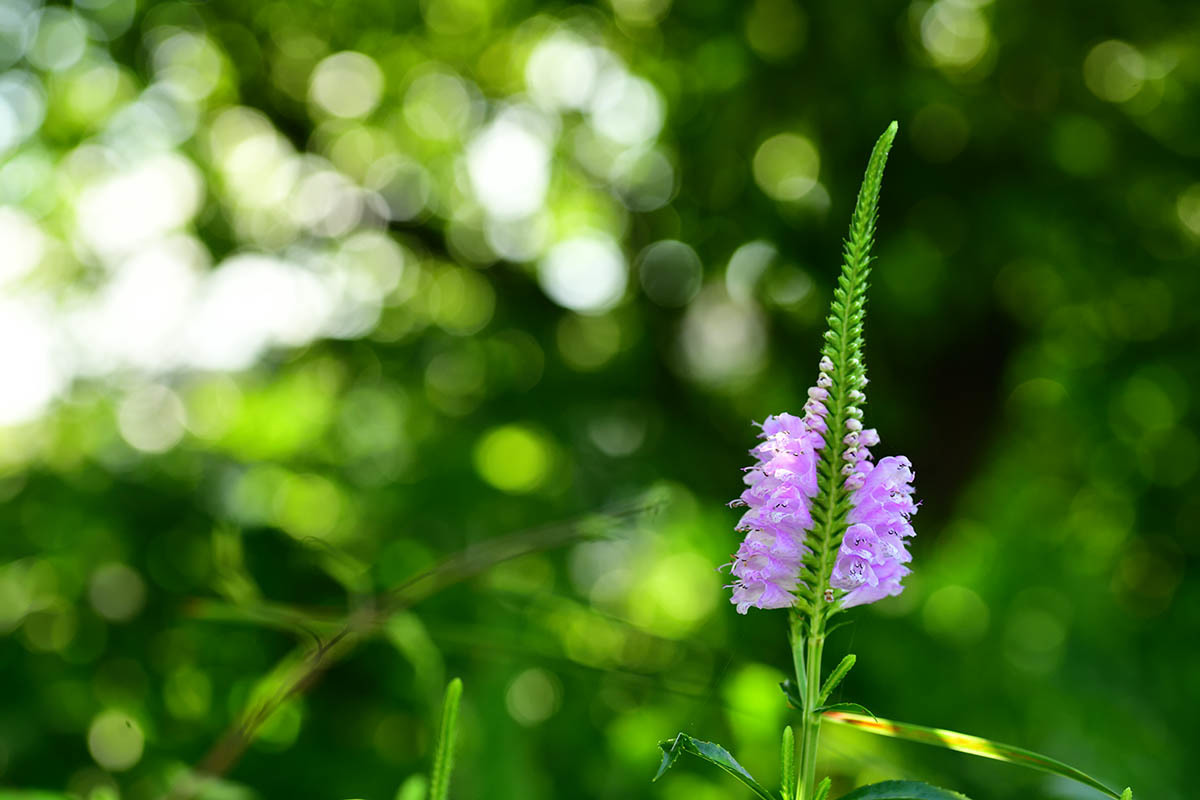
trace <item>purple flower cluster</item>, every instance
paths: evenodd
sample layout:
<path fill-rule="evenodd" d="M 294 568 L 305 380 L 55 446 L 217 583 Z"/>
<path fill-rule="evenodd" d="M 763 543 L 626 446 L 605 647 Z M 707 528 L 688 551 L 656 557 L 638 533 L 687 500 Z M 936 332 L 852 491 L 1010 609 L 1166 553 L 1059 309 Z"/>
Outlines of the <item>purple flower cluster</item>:
<path fill-rule="evenodd" d="M 862 454 L 854 473 L 847 481 L 848 486 L 856 486 L 848 519 L 850 526 L 846 529 L 829 584 L 847 592 L 840 604 L 846 608 L 871 602 L 902 593 L 901 579 L 911 572 L 904 564 L 912 560 L 904 539 L 916 534 L 908 518 L 918 510 L 912 498 L 914 473 L 909 460 L 903 456 L 886 457 L 873 465 L 865 442 L 878 443 L 878 435 L 872 429 L 861 432 L 858 450 Z"/>
<path fill-rule="evenodd" d="M 732 601 L 743 615 L 751 606 L 764 609 L 791 607 L 806 546 L 804 538 L 813 525 L 811 503 L 818 490 L 817 465 L 827 427 L 828 372 L 833 365 L 823 358 L 817 386 L 810 389 L 803 419 L 786 413 L 766 418 L 762 425 L 762 443 L 750 451 L 757 463 L 746 471 L 747 488 L 733 504 L 747 507 L 736 529 L 747 533 L 732 562 Z M 903 565 L 912 559 L 903 538 L 915 535 L 909 519 L 915 512 L 912 465 L 906 457 L 886 457 L 875 464 L 869 449 L 880 441 L 875 429 L 862 429 L 859 410 L 853 409 L 843 441 L 847 448 L 843 453 L 845 486 L 854 491 L 847 529 L 831 577 L 831 586 L 846 592 L 840 601 L 843 608 L 868 603 L 902 592 L 901 579 L 911 571 Z"/>
<path fill-rule="evenodd" d="M 746 613 L 750 606 L 761 608 L 781 608 L 793 605 L 792 591 L 796 588 L 801 559 L 807 549 L 804 544 L 805 534 L 813 525 L 810 509 L 811 499 L 817 492 L 817 473 L 818 449 L 823 446 L 825 406 L 818 399 L 825 389 L 816 386 L 811 392 L 804 419 L 786 413 L 766 418 L 762 425 L 763 442 L 751 451 L 758 463 L 747 471 L 745 481 L 748 487 L 735 504 L 748 506 L 736 528 L 747 533 L 734 558 L 731 571 L 736 579 L 732 599 L 739 613 Z"/>

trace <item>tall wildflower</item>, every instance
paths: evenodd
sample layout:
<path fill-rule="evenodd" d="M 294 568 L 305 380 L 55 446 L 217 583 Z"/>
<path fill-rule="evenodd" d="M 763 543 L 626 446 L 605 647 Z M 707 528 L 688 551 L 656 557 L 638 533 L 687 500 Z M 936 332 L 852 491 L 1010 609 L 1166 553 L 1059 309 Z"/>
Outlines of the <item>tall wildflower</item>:
<path fill-rule="evenodd" d="M 780 685 L 799 716 L 799 734 L 785 726 L 780 749 L 782 786 L 778 793 L 765 788 L 720 745 L 696 739 L 683 732 L 659 744 L 664 753 L 656 781 L 685 753 L 718 766 L 764 800 L 829 800 L 831 777 L 816 781 L 819 732 L 823 718 L 877 734 L 913 740 L 1040 769 L 1097 789 L 1115 800 L 1133 800 L 1129 787 L 1120 795 L 1089 775 L 1049 757 L 978 737 L 852 713 L 864 707 L 830 699 L 857 660 L 849 653 L 822 679 L 822 659 L 831 617 L 845 609 L 901 593 L 911 557 L 906 541 L 915 534 L 910 520 L 915 512 L 912 463 L 904 456 L 887 456 L 876 461 L 871 451 L 881 443 L 876 430 L 863 427 L 866 379 L 863 355 L 865 305 L 882 172 L 898 126 L 893 122 L 876 143 L 859 193 L 828 318 L 816 384 L 810 388 L 801 416 L 785 413 L 767 417 L 761 425 L 760 443 L 750 451 L 756 462 L 745 470 L 746 489 L 730 505 L 746 508 L 736 528 L 746 534 L 731 563 L 732 601 L 743 615 L 751 608 L 789 608 L 789 634 L 795 678 Z M 842 800 L 967 800 L 963 795 L 916 781 L 885 781 L 851 791 Z"/>

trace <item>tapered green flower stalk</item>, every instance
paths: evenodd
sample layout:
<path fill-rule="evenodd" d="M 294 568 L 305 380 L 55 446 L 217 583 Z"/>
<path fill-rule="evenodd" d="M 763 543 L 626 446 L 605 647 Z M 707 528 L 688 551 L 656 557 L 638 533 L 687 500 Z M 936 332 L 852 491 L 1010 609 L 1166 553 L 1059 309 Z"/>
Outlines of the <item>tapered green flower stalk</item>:
<path fill-rule="evenodd" d="M 793 610 L 792 643 L 798 667 L 797 680 L 804 695 L 798 787 L 800 800 L 814 797 L 816 760 L 820 724 L 821 662 L 828 619 L 841 608 L 830 582 L 846 530 L 856 486 L 847 479 L 847 466 L 852 470 L 854 457 L 847 458 L 843 442 L 848 430 L 858 429 L 865 397 L 866 373 L 862 349 L 866 298 L 882 177 L 888 155 L 899 125 L 893 121 L 874 146 L 857 200 L 843 254 L 843 266 L 835 289 L 822 350 L 822 373 L 826 378 L 824 446 L 820 448 L 817 463 L 817 492 L 810 505 L 813 525 L 805 541 L 807 549 L 801 559 L 802 567 Z"/>
<path fill-rule="evenodd" d="M 865 397 L 863 390 L 867 382 L 863 351 L 863 338 L 866 298 L 882 177 L 887 157 L 897 131 L 897 123 L 893 122 L 875 144 L 858 197 L 843 255 L 843 265 L 834 294 L 822 354 L 830 383 L 824 403 L 828 412 L 824 446 L 819 451 L 817 466 L 818 490 L 811 507 L 814 525 L 807 541 L 810 549 L 802 561 L 804 586 L 798 589 L 798 609 L 812 632 L 814 623 L 825 620 L 841 607 L 826 599 L 831 573 L 841 545 L 855 488 L 847 480 L 847 473 L 854 460 L 845 457 L 843 438 L 851 428 L 857 427 L 851 420 L 861 420 Z"/>

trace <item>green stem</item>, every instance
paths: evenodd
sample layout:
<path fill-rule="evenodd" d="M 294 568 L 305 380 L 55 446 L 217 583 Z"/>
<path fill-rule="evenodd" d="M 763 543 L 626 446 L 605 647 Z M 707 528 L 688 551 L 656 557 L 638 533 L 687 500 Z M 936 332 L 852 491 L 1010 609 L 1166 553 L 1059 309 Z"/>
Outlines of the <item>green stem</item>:
<path fill-rule="evenodd" d="M 801 744 L 800 763 L 797 779 L 800 800 L 810 800 L 815 793 L 817 752 L 821 714 L 814 711 L 818 704 L 821 685 L 821 664 L 825 639 L 823 616 L 818 614 L 804 642 L 806 651 L 804 655 L 805 663 L 806 683 L 802 690 L 804 694 L 804 707 L 801 725 Z"/>
<path fill-rule="evenodd" d="M 846 529 L 852 491 L 845 484 L 843 452 L 848 419 L 861 417 L 865 371 L 862 362 L 862 340 L 866 298 L 881 181 L 888 154 L 898 128 L 894 121 L 875 144 L 860 189 L 843 253 L 843 266 L 834 291 L 822 353 L 828 364 L 824 369 L 828 394 L 824 401 L 826 430 L 817 468 L 818 490 L 811 507 L 814 525 L 806 535 L 807 550 L 800 575 L 802 584 L 792 618 L 791 641 L 799 691 L 803 693 L 800 765 L 797 778 L 798 800 L 813 800 L 820 723 L 821 663 L 828 619 L 839 610 L 828 582 Z"/>

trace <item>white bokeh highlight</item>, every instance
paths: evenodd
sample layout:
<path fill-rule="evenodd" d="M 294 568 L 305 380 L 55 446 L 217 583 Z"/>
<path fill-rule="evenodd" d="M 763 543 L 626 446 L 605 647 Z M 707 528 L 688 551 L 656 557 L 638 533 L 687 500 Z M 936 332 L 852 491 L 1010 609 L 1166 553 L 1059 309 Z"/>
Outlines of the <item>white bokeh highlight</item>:
<path fill-rule="evenodd" d="M 628 278 L 625 258 L 615 241 L 604 233 L 586 233 L 561 242 L 551 247 L 538 266 L 538 279 L 543 290 L 549 298 L 562 307 L 585 314 L 603 313 L 616 305 L 624 295 Z"/>
<path fill-rule="evenodd" d="M 550 148 L 544 128 L 531 113 L 513 110 L 502 114 L 482 131 L 467 147 L 466 162 L 471 185 L 480 203 L 489 214 L 501 218 L 516 218 L 533 214 L 541 208 L 545 200 L 550 177 Z"/>

